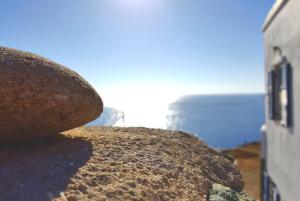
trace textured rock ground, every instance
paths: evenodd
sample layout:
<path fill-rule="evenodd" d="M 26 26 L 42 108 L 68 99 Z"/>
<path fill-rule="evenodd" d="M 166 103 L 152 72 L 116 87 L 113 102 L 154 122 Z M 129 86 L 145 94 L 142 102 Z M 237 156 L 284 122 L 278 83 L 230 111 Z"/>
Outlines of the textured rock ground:
<path fill-rule="evenodd" d="M 218 152 L 210 148 L 195 137 L 181 132 L 174 132 L 156 129 L 134 128 L 86 127 L 82 127 L 68 132 L 33 141 L 29 143 L 5 146 L 0 146 L 0 200 L 29 201 L 53 200 L 57 201 L 92 200 L 191 200 L 205 201 L 213 183 L 219 183 L 239 191 L 242 187 L 242 180 L 238 170 L 231 161 L 225 158 Z"/>
<path fill-rule="evenodd" d="M 227 187 L 223 186 L 219 184 L 213 184 L 212 189 L 211 187 L 210 192 L 209 201 L 255 201 L 255 199 L 250 197 L 244 193 L 237 192 Z"/>
<path fill-rule="evenodd" d="M 102 111 L 103 107 L 101 99 L 94 89 L 79 75 L 73 71 L 63 66 L 37 55 L 9 48 L 0 47 L 0 95 L 1 99 L 0 104 L 0 140 L 13 140 L 23 138 L 28 138 L 45 135 L 53 134 L 80 126 L 98 117 Z"/>

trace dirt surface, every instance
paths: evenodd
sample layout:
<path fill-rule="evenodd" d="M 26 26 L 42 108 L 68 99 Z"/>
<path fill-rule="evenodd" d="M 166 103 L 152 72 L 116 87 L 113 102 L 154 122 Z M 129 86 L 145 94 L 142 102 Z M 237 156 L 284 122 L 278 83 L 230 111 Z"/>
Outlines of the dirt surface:
<path fill-rule="evenodd" d="M 258 200 L 260 199 L 260 147 L 260 143 L 252 143 L 235 149 L 223 151 L 226 153 L 230 155 L 235 159 L 238 166 L 242 175 L 245 184 L 243 189 L 248 195 L 252 196 Z"/>
<path fill-rule="evenodd" d="M 11 201 L 34 201 L 53 200 L 58 201 L 93 200 L 191 200 L 204 201 L 213 183 L 219 183 L 237 190 L 241 190 L 242 182 L 240 174 L 231 161 L 225 158 L 218 152 L 210 148 L 195 137 L 181 132 L 174 132 L 155 129 L 135 128 L 87 127 L 82 127 L 68 132 L 22 144 L 0 146 L 0 200 Z"/>

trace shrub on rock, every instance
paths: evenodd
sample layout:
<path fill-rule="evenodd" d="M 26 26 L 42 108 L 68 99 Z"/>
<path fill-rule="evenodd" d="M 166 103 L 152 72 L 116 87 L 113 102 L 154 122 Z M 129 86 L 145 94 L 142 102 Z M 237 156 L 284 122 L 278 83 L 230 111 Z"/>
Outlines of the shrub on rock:
<path fill-rule="evenodd" d="M 209 201 L 254 201 L 256 200 L 252 198 L 241 192 L 237 192 L 231 189 L 220 184 L 213 184 L 211 191 L 210 189 L 210 194 Z"/>

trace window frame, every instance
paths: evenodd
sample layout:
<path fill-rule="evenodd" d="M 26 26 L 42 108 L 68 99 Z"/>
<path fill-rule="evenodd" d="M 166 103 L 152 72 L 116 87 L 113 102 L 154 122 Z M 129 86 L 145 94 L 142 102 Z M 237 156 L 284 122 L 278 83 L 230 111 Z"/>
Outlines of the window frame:
<path fill-rule="evenodd" d="M 268 94 L 268 108 L 269 118 L 284 127 L 291 127 L 291 92 L 291 82 L 292 78 L 291 73 L 291 67 L 284 56 L 280 63 L 273 65 L 272 70 L 268 72 L 268 82 L 267 86 Z"/>

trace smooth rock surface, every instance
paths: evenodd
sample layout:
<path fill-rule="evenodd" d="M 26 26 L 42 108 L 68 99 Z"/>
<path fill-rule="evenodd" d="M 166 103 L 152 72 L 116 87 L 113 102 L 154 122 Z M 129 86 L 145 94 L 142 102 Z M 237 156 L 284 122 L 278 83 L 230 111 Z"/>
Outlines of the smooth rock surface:
<path fill-rule="evenodd" d="M 103 104 L 101 99 L 95 90 L 79 75 L 73 71 L 61 65 L 44 58 L 37 55 L 9 48 L 0 47 L 0 141 L 22 139 L 48 135 L 71 129 L 82 125 L 97 118 L 101 113 L 103 109 Z"/>

